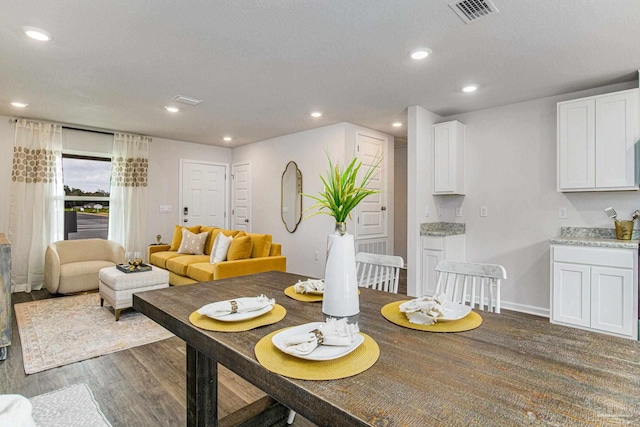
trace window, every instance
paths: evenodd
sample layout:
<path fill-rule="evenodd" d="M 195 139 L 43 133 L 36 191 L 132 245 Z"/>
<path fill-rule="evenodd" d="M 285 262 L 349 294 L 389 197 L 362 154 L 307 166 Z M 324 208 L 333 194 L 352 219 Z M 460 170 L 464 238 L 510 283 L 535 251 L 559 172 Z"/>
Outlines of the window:
<path fill-rule="evenodd" d="M 62 160 L 65 208 L 64 240 L 74 240 L 90 238 L 100 238 L 107 239 L 108 235 L 110 183 L 111 171 L 111 159 L 104 154 L 98 153 L 88 155 L 63 151 Z"/>

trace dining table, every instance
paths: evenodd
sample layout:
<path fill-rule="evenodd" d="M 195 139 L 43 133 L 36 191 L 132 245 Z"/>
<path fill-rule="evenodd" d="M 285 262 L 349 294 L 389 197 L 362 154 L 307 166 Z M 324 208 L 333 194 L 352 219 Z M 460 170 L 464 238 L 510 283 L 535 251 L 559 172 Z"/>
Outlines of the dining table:
<path fill-rule="evenodd" d="M 284 294 L 285 289 L 309 276 L 274 271 L 133 294 L 133 307 L 184 340 L 187 348 L 187 422 L 189 426 L 217 426 L 217 363 L 224 366 L 262 390 L 285 408 L 290 408 L 319 426 L 515 426 L 530 425 L 577 426 L 640 425 L 640 342 L 552 324 L 546 318 L 503 310 L 501 314 L 473 310 L 481 319 L 479 326 L 467 331 L 442 333 L 411 329 L 389 321 L 380 313 L 384 307 L 412 297 L 364 288 L 360 288 L 358 326 L 379 347 L 379 357 L 367 370 L 344 378 L 325 380 L 303 380 L 282 375 L 264 367 L 256 356 L 256 344 L 266 336 L 282 329 L 324 320 L 321 302 L 298 301 Z M 287 312 L 279 322 L 239 332 L 221 332 L 202 329 L 189 321 L 191 314 L 208 303 L 258 295 L 274 298 Z M 304 361 L 309 364 L 330 362 Z"/>

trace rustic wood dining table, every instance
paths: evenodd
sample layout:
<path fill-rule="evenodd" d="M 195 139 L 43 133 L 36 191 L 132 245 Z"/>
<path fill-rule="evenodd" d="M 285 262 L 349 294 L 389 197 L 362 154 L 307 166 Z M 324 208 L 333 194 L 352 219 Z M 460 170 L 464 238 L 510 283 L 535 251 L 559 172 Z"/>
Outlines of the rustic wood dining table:
<path fill-rule="evenodd" d="M 283 328 L 323 320 L 321 304 L 296 301 L 284 295 L 284 289 L 308 277 L 280 272 L 258 274 L 134 294 L 134 307 L 185 341 L 187 346 L 187 420 L 189 426 L 217 426 L 217 362 L 258 387 L 282 404 L 321 426 L 499 426 L 544 425 L 573 426 L 640 425 L 640 342 L 551 324 L 547 319 L 506 312 L 499 314 L 480 312 L 484 322 L 477 329 L 456 333 L 435 333 L 408 329 L 389 322 L 379 312 L 384 305 L 408 297 L 367 289 L 361 289 L 359 326 L 361 331 L 373 338 L 379 346 L 381 356 L 373 366 L 360 374 L 343 379 L 324 381 L 295 380 L 269 371 L 258 362 L 253 347 L 265 335 Z M 207 303 L 260 294 L 273 298 L 288 311 L 285 318 L 278 323 L 239 333 L 206 331 L 190 324 L 189 315 Z"/>

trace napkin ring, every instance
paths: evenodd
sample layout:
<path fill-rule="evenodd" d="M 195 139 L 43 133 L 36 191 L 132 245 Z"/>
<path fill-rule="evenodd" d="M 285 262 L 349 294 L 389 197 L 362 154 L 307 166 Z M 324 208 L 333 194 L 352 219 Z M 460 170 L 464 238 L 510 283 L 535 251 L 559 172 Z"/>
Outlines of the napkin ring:
<path fill-rule="evenodd" d="M 230 301 L 231 307 L 231 314 L 237 313 L 238 309 L 238 304 L 235 300 L 231 300 L 233 301 Z"/>
<path fill-rule="evenodd" d="M 317 344 L 319 345 L 323 343 L 324 339 L 324 337 L 322 333 L 319 329 L 315 329 L 311 331 L 315 336 L 317 340 Z"/>

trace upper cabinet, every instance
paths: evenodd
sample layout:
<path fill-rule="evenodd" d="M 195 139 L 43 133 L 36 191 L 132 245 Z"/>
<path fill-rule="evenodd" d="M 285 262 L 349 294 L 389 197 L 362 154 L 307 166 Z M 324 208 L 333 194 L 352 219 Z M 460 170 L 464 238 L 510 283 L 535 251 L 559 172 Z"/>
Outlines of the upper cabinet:
<path fill-rule="evenodd" d="M 433 156 L 434 162 L 433 166 L 434 174 L 434 189 L 433 194 L 440 195 L 449 194 L 460 195 L 464 195 L 465 178 L 465 125 L 457 121 L 450 121 L 434 125 L 434 149 Z"/>
<path fill-rule="evenodd" d="M 579 191 L 605 191 L 638 190 L 636 167 L 636 143 L 638 139 L 638 123 L 640 119 L 638 111 L 638 89 L 624 91 L 567 101 L 558 103 L 557 120 L 558 191 L 564 192 Z"/>

